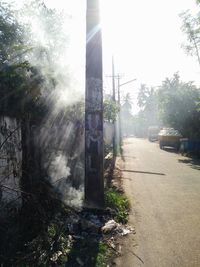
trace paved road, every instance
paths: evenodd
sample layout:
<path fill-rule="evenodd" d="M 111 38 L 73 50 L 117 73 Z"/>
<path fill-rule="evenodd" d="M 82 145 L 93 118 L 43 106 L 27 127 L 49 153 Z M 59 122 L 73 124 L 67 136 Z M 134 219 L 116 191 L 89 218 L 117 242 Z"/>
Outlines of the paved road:
<path fill-rule="evenodd" d="M 118 259 L 117 265 L 121 267 L 132 267 L 136 266 L 155 267 L 200 267 L 200 164 L 197 162 L 193 162 L 188 158 L 177 154 L 170 150 L 164 151 L 159 149 L 158 144 L 149 142 L 148 140 L 133 138 L 125 139 L 124 146 L 124 163 L 120 165 L 123 170 L 124 182 L 125 190 L 129 197 L 133 208 L 130 217 L 130 221 L 136 228 L 136 236 L 129 236 L 125 241 L 123 247 L 124 256 Z"/>

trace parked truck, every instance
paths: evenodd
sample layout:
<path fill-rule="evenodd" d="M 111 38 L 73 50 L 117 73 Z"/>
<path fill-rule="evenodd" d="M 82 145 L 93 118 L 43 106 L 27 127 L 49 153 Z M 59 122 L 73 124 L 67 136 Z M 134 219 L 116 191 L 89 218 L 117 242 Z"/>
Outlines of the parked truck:
<path fill-rule="evenodd" d="M 162 150 L 165 147 L 172 147 L 176 149 L 178 151 L 180 147 L 180 140 L 182 136 L 179 131 L 174 129 L 175 128 L 163 128 L 159 133 L 158 135 L 159 145 Z"/>

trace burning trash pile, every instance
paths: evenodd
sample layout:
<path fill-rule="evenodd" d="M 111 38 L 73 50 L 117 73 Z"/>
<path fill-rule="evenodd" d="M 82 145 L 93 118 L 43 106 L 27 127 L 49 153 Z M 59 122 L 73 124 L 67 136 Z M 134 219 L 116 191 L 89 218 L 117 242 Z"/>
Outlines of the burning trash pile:
<path fill-rule="evenodd" d="M 98 262 L 102 263 L 106 259 L 106 266 L 109 266 L 107 260 L 112 261 L 117 256 L 121 256 L 121 247 L 119 243 L 119 237 L 123 237 L 131 234 L 135 234 L 135 230 L 129 226 L 119 223 L 114 220 L 115 211 L 110 208 L 106 208 L 105 210 L 84 209 L 81 211 L 70 209 L 66 212 L 69 214 L 58 212 L 58 213 L 48 226 L 48 229 L 44 233 L 39 235 L 29 243 L 26 244 L 25 253 L 26 257 L 23 257 L 23 263 L 31 264 L 35 264 L 38 266 L 44 266 L 41 264 L 46 264 L 45 266 L 63 266 L 63 265 L 72 267 L 87 266 L 105 266 L 103 265 L 94 265 Z"/>
<path fill-rule="evenodd" d="M 69 230 L 69 234 L 70 234 L 76 238 L 81 238 L 81 239 L 85 236 L 89 235 L 94 237 L 99 235 L 104 236 L 102 235 L 117 234 L 123 236 L 135 232 L 134 229 L 129 226 L 118 223 L 113 219 L 112 218 L 113 214 L 115 214 L 115 211 L 109 208 L 108 208 L 104 210 L 96 210 L 96 212 L 95 213 L 92 209 L 91 211 L 87 209 L 82 211 L 78 214 L 70 216 L 67 220 L 67 225 Z"/>
<path fill-rule="evenodd" d="M 135 234 L 135 230 L 131 227 L 117 222 L 113 219 L 115 211 L 109 208 L 103 210 L 97 210 L 83 209 L 80 213 L 75 213 L 68 217 L 65 222 L 65 227 L 67 227 L 68 239 L 71 240 L 71 251 L 68 255 L 67 266 L 92 266 L 94 260 L 96 256 L 94 254 L 99 254 L 99 247 L 106 246 L 107 250 L 112 250 L 112 255 L 119 256 L 121 255 L 121 247 L 117 240 L 118 240 L 120 236 L 125 236 L 129 234 Z M 97 248 L 98 246 L 98 252 L 96 248 Z M 58 259 L 55 257 L 56 261 Z"/>

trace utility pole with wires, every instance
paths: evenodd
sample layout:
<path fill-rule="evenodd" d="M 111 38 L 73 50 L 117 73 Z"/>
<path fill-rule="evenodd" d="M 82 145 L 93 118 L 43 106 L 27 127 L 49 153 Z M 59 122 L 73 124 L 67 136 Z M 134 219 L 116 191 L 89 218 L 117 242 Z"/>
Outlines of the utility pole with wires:
<path fill-rule="evenodd" d="M 87 29 L 86 52 L 86 92 L 85 115 L 85 204 L 90 207 L 104 207 L 104 191 L 103 156 L 103 107 L 103 95 L 102 72 L 102 42 L 99 13 L 99 0 L 87 0 Z"/>
<path fill-rule="evenodd" d="M 120 75 L 117 76 L 118 84 L 118 103 L 119 107 L 120 111 L 119 109 L 118 120 L 118 128 L 119 134 L 118 132 L 119 136 L 119 148 L 121 156 L 122 154 L 122 136 L 121 121 L 121 101 L 120 86 L 120 77 L 121 79 Z"/>
<path fill-rule="evenodd" d="M 112 77 L 111 75 L 112 79 L 112 86 L 113 92 L 112 90 L 113 94 L 112 97 L 114 102 L 116 102 L 116 98 L 115 85 L 115 76 L 116 78 L 115 73 L 114 58 L 114 56 L 112 56 Z"/>
<path fill-rule="evenodd" d="M 114 62 L 114 58 L 112 55 L 112 75 L 106 76 L 112 78 L 112 99 L 115 104 L 116 102 L 116 91 L 115 84 L 115 80 L 116 78 L 118 82 L 117 87 L 117 100 L 120 110 L 117 119 L 118 120 L 114 122 L 114 126 L 113 143 L 113 154 L 115 158 L 117 155 L 117 146 L 119 149 L 121 155 L 122 153 L 122 138 L 121 119 L 121 93 L 120 88 L 123 86 L 136 80 L 137 79 L 133 79 L 121 84 L 120 81 L 123 75 L 117 74 L 115 74 L 115 67 Z"/>
<path fill-rule="evenodd" d="M 119 140 L 120 154 L 122 154 L 122 147 L 121 149 L 122 143 L 122 135 L 121 120 L 121 94 L 120 87 L 121 87 L 132 82 L 136 81 L 136 78 L 128 81 L 124 83 L 120 84 L 120 77 L 121 79 L 120 75 L 117 76 L 118 82 L 118 102 L 120 109 L 119 115 L 118 118 L 118 122 L 119 136 Z"/>
<path fill-rule="evenodd" d="M 116 104 L 116 94 L 115 79 L 121 76 L 119 75 L 120 74 L 116 75 L 115 76 L 115 71 L 114 56 L 112 56 L 112 75 L 110 75 L 106 76 L 112 78 L 112 99 L 115 104 Z M 114 131 L 113 132 L 113 142 L 112 140 L 113 146 L 113 156 L 116 157 L 117 155 L 117 151 L 118 143 L 119 143 L 117 139 L 117 136 L 119 136 L 117 124 L 116 120 L 113 124 Z"/>
<path fill-rule="evenodd" d="M 114 56 L 112 56 L 112 84 L 113 92 L 112 99 L 113 97 L 113 102 L 116 103 L 116 99 L 115 84 L 115 73 L 114 60 Z M 116 157 L 117 155 L 117 149 L 116 134 L 117 132 L 116 121 L 114 121 L 114 126 L 113 141 L 113 156 Z"/>
<path fill-rule="evenodd" d="M 112 99 L 114 102 L 114 103 L 118 102 L 119 108 L 121 108 L 120 97 L 120 92 L 119 88 L 120 80 L 122 76 L 123 75 L 117 74 L 115 75 L 114 63 L 114 59 L 112 56 L 112 75 L 108 76 L 106 76 L 112 78 L 112 89 L 113 87 L 112 94 Z M 115 158 L 117 155 L 117 147 L 119 147 L 120 151 L 120 155 L 122 151 L 121 150 L 121 122 L 120 111 L 117 118 L 117 121 L 114 122 L 114 126 L 113 141 L 113 154 Z M 116 98 L 116 92 L 115 83 L 115 79 L 119 80 L 118 81 L 117 90 L 117 101 Z"/>

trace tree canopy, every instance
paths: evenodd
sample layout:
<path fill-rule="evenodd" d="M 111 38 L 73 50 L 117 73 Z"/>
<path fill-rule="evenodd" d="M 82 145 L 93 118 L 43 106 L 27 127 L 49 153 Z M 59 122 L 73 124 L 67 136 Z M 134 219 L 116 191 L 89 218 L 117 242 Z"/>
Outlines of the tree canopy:
<path fill-rule="evenodd" d="M 198 58 L 197 59 L 200 67 L 200 56 L 199 52 L 200 38 L 200 20 L 199 16 L 197 16 L 195 17 L 190 14 L 189 11 L 185 11 L 187 12 L 184 12 L 180 15 L 182 19 L 182 28 L 181 26 L 182 31 L 186 34 L 188 42 L 187 44 L 183 44 L 182 47 L 185 49 L 186 53 L 192 56 L 194 55 Z"/>
<path fill-rule="evenodd" d="M 168 78 L 164 80 L 158 92 L 159 111 L 161 119 L 165 125 L 168 125 L 177 129 L 186 137 L 195 137 L 200 136 L 200 113 L 198 110 L 198 104 L 197 104 L 200 99 L 200 90 L 196 88 L 196 86 L 191 82 L 182 82 L 177 72 L 171 79 Z"/>
<path fill-rule="evenodd" d="M 139 113 L 134 117 L 134 123 L 137 127 L 137 133 L 144 135 L 147 131 L 147 127 L 155 125 L 169 127 L 173 127 L 181 132 L 183 136 L 193 138 L 200 138 L 200 111 L 199 107 L 200 97 L 200 89 L 195 86 L 192 82 L 185 82 L 181 81 L 179 74 L 175 73 L 171 78 L 166 78 L 158 88 L 149 88 L 145 85 L 141 85 L 140 91 L 138 97 L 138 104 L 141 109 Z"/>

